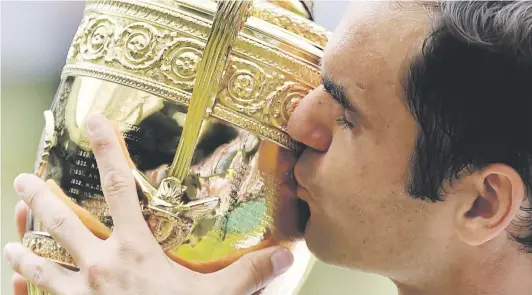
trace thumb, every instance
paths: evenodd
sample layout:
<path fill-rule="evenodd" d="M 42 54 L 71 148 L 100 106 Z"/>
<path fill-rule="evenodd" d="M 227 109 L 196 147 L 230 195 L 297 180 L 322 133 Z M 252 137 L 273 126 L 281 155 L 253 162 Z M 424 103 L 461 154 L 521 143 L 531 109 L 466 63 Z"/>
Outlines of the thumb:
<path fill-rule="evenodd" d="M 251 294 L 267 286 L 268 283 L 276 277 L 286 272 L 293 263 L 294 259 L 292 253 L 284 247 L 272 247 L 261 250 L 252 252 L 243 256 L 237 261 L 226 268 L 218 272 L 219 277 L 221 281 L 230 284 L 227 289 L 227 294 L 233 294 L 238 295 L 247 294 Z"/>

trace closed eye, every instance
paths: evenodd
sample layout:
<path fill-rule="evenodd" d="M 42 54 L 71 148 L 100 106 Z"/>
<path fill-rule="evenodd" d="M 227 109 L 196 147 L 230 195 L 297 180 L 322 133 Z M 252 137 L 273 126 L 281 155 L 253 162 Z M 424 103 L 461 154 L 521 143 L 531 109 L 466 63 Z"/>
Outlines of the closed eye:
<path fill-rule="evenodd" d="M 345 116 L 343 115 L 339 116 L 338 116 L 335 121 L 337 125 L 347 130 L 350 130 L 354 128 L 355 126 L 354 124 L 347 120 Z"/>

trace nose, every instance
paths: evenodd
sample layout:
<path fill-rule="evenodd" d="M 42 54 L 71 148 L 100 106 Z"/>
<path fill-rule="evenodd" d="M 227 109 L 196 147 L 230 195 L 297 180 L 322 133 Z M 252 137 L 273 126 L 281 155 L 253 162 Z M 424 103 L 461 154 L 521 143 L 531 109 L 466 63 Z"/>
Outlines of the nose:
<path fill-rule="evenodd" d="M 309 147 L 322 152 L 327 151 L 332 141 L 332 125 L 335 112 L 338 112 L 332 100 L 321 86 L 311 91 L 306 97 L 302 100 L 292 114 L 287 126 L 289 135 L 295 140 Z"/>

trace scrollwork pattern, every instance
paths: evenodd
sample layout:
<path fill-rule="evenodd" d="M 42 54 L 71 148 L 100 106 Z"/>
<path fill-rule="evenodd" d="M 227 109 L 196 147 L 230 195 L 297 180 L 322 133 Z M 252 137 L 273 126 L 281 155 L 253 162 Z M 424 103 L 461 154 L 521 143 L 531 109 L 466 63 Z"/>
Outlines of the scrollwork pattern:
<path fill-rule="evenodd" d="M 124 67 L 132 69 L 144 69 L 150 67 L 159 60 L 163 52 L 171 42 L 172 34 L 165 32 L 160 32 L 154 27 L 148 24 L 141 22 L 137 22 L 129 25 L 121 32 L 119 37 L 118 37 L 114 51 L 117 59 Z"/>
<path fill-rule="evenodd" d="M 330 34 L 325 30 L 304 18 L 297 15 L 288 15 L 280 11 L 282 9 L 269 3 L 259 3 L 258 6 L 253 9 L 252 15 L 267 22 L 271 23 L 293 33 L 294 33 L 307 39 L 322 47 L 326 45 Z"/>
<path fill-rule="evenodd" d="M 290 13 L 289 14 L 282 8 L 267 2 L 256 1 L 255 5 L 251 12 L 252 16 L 273 24 L 298 35 L 302 36 L 320 46 L 324 46 L 328 40 L 330 34 L 325 30 L 317 26 L 307 19 L 298 15 Z M 170 7 L 178 8 L 181 3 L 170 0 L 154 0 L 154 2 L 169 6 Z M 312 4 L 307 4 L 312 8 Z M 309 3 L 313 3 L 312 1 L 308 1 Z"/>
<path fill-rule="evenodd" d="M 189 38 L 181 38 L 176 40 L 175 44 L 170 49 L 165 52 L 162 59 L 161 70 L 164 76 L 182 89 L 187 90 L 192 90 L 196 76 L 198 67 L 202 57 L 203 53 L 204 44 L 193 39 Z"/>
<path fill-rule="evenodd" d="M 85 33 L 81 35 L 80 41 L 80 53 L 83 58 L 87 60 L 95 60 L 104 57 L 107 53 L 109 47 L 109 43 L 113 40 L 116 24 L 109 17 L 100 17 L 91 20 Z"/>
<path fill-rule="evenodd" d="M 281 87 L 273 95 L 272 103 L 270 107 L 270 119 L 272 124 L 277 127 L 286 132 L 286 127 L 289 119 L 291 115 L 297 106 L 300 102 L 311 90 L 311 88 L 302 84 L 298 83 L 291 82 L 287 82 Z"/>
<path fill-rule="evenodd" d="M 225 88 L 221 93 L 220 98 L 221 103 L 231 108 L 250 115 L 258 112 L 265 106 L 267 102 L 264 98 L 264 91 L 266 84 L 271 83 L 271 76 L 266 74 L 263 68 L 257 64 L 237 57 L 231 57 L 230 65 L 226 71 L 224 84 Z"/>
<path fill-rule="evenodd" d="M 201 21 L 201 17 L 183 14 L 176 10 L 168 9 L 161 5 L 125 0 L 95 0 L 88 3 L 86 13 L 72 44 L 62 76 L 83 75 L 127 85 L 159 96 L 170 101 L 188 105 L 196 78 L 197 67 L 202 59 L 209 23 Z M 295 147 L 285 134 L 288 119 L 296 105 L 312 86 L 319 86 L 320 76 L 317 57 L 315 63 L 305 58 L 299 58 L 286 52 L 282 48 L 263 42 L 256 38 L 243 34 L 238 38 L 229 57 L 229 62 L 219 86 L 217 102 L 225 111 L 221 112 L 223 119 L 277 142 L 285 146 Z"/>
<path fill-rule="evenodd" d="M 271 140 L 289 149 L 296 151 L 301 148 L 299 144 L 292 139 L 285 133 L 276 128 L 267 125 L 261 122 L 245 116 L 237 112 L 220 105 L 216 105 L 213 110 L 213 116 L 226 121 L 230 122 L 236 126 L 243 128 L 260 136 Z"/>

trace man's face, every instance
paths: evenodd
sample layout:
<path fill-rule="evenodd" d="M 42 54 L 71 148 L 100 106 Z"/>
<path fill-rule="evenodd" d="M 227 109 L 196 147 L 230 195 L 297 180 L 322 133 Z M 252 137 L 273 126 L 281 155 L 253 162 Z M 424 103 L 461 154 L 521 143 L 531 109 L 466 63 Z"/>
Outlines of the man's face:
<path fill-rule="evenodd" d="M 405 4 L 403 8 L 388 2 L 371 1 L 353 3 L 328 44 L 323 57 L 323 74 L 329 85 L 317 88 L 304 99 L 294 113 L 289 124 L 290 135 L 307 146 L 294 171 L 299 184 L 298 196 L 309 204 L 311 215 L 305 235 L 309 248 L 321 259 L 327 262 L 383 273 L 388 271 L 393 272 L 389 265 L 400 267 L 409 264 L 413 258 L 426 259 L 425 252 L 434 251 L 434 247 L 445 247 L 444 239 L 452 234 L 452 229 L 444 224 L 451 224 L 452 210 L 447 203 L 431 204 L 411 198 L 405 190 L 417 133 L 416 122 L 406 107 L 402 94 L 401 78 L 411 58 L 418 52 L 431 24 L 427 14 L 422 8 Z M 342 89 L 347 103 L 340 104 Z"/>

